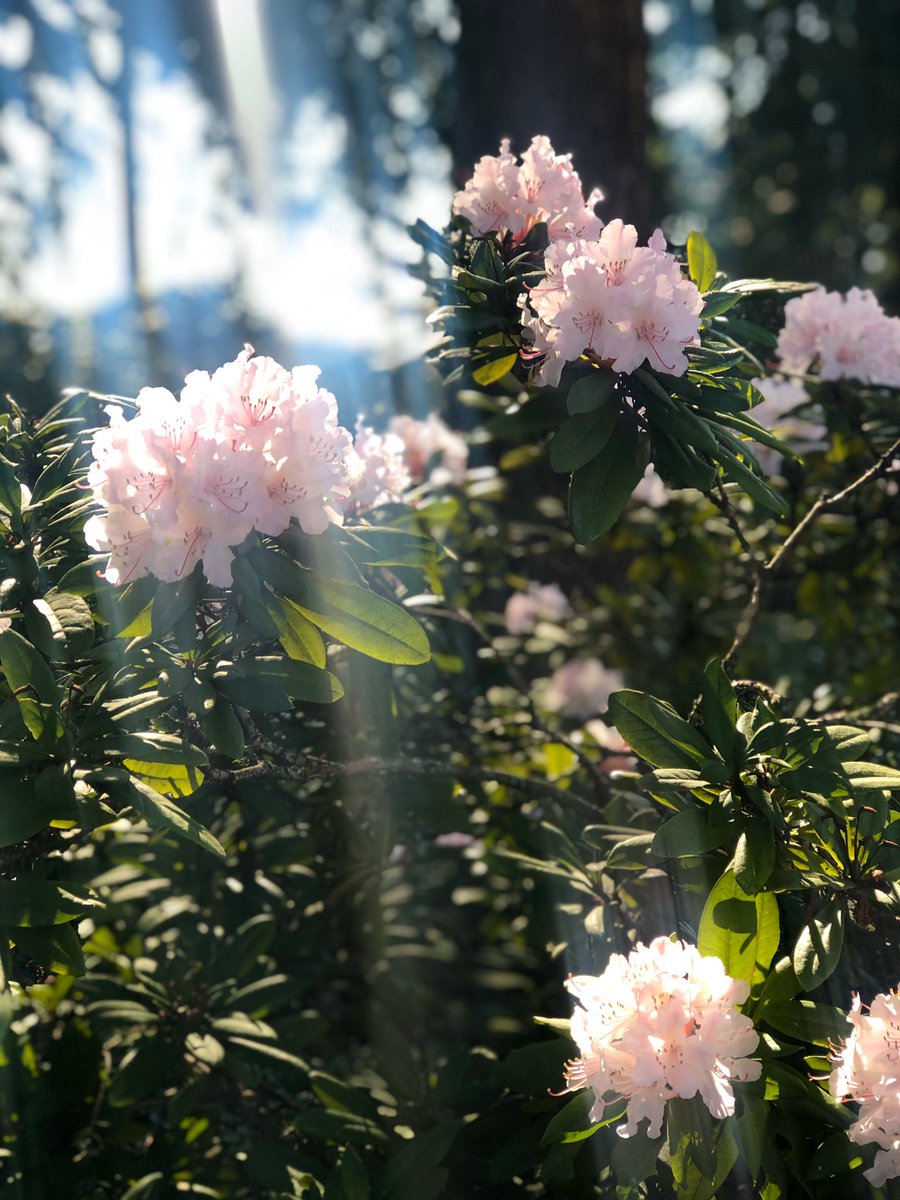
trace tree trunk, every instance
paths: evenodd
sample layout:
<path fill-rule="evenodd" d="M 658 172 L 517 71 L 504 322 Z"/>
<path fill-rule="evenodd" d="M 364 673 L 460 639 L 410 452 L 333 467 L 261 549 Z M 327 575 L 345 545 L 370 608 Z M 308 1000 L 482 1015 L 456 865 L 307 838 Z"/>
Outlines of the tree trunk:
<path fill-rule="evenodd" d="M 608 220 L 617 215 L 637 225 L 644 236 L 658 214 L 651 212 L 646 151 L 648 132 L 647 93 L 647 49 L 640 0 L 457 0 L 462 28 L 457 50 L 456 103 L 447 133 L 460 185 L 469 176 L 473 164 L 482 154 L 495 154 L 501 137 L 510 136 L 514 149 L 521 152 L 535 133 L 548 133 L 558 153 L 571 151 L 586 191 L 599 183 L 608 197 L 601 214 Z"/>

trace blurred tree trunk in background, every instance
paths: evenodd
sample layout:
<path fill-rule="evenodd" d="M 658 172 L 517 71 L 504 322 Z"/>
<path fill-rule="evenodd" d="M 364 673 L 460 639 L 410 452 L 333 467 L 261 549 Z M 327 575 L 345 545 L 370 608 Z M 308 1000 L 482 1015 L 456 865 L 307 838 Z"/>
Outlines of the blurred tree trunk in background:
<path fill-rule="evenodd" d="M 639 0 L 457 0 L 462 32 L 457 48 L 456 101 L 446 134 L 453 155 L 457 181 L 462 185 L 480 155 L 495 154 L 501 137 L 509 136 L 517 153 L 525 149 L 533 134 L 548 133 L 558 153 L 573 152 L 574 163 L 587 190 L 599 184 L 609 198 L 602 213 L 607 220 L 618 215 L 636 224 L 645 237 L 658 214 L 651 211 L 646 154 L 648 134 L 647 79 L 647 46 Z"/>

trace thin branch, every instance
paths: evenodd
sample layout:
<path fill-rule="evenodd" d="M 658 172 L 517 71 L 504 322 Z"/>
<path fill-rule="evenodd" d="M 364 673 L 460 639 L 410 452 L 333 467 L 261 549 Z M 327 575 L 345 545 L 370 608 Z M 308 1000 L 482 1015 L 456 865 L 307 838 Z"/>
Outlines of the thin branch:
<path fill-rule="evenodd" d="M 329 782 L 337 779 L 361 776 L 402 776 L 447 778 L 463 782 L 482 783 L 493 782 L 510 788 L 536 799 L 552 799 L 562 807 L 574 810 L 595 820 L 598 809 L 575 792 L 566 790 L 544 780 L 521 776 L 487 767 L 413 758 L 385 758 L 370 756 L 344 763 L 293 753 L 288 756 L 294 760 L 277 763 L 262 761 L 232 771 L 209 767 L 205 773 L 209 781 L 223 783 L 240 783 L 264 777 L 303 782 L 318 780 Z M 270 744 L 269 749 L 280 757 L 284 755 L 282 748 Z"/>
<path fill-rule="evenodd" d="M 900 450 L 900 437 L 878 459 L 875 463 L 844 489 L 829 496 L 821 494 L 771 558 L 759 568 L 751 595 L 739 619 L 732 644 L 723 661 L 723 667 L 727 667 L 746 642 L 760 609 L 763 590 L 768 580 L 773 577 L 793 551 L 800 539 L 818 517 L 826 510 L 837 506 L 891 468 L 892 462 Z"/>

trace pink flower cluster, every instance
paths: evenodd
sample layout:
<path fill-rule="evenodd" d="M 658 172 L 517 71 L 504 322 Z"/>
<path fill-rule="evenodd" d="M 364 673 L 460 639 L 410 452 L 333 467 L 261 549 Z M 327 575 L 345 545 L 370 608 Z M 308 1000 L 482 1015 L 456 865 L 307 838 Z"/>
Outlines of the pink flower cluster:
<path fill-rule="evenodd" d="M 426 419 L 419 420 L 407 415 L 394 416 L 389 423 L 389 432 L 400 439 L 403 444 L 406 465 L 413 478 L 422 479 L 427 476 L 433 485 L 461 484 L 465 479 L 468 461 L 468 447 L 465 440 L 457 433 L 452 430 L 434 413 L 430 413 Z"/>
<path fill-rule="evenodd" d="M 390 432 L 379 434 L 367 426 L 358 423 L 354 446 L 350 456 L 351 507 L 357 511 L 364 511 L 389 502 L 399 502 L 409 487 L 411 481 L 410 472 L 405 461 L 406 448 L 400 437 Z"/>
<path fill-rule="evenodd" d="M 545 253 L 545 280 L 520 297 L 523 326 L 533 334 L 533 353 L 545 356 L 537 378 L 543 384 L 557 385 L 565 363 L 575 361 L 587 352 L 621 372 L 632 372 L 645 361 L 671 375 L 683 375 L 687 365 L 685 348 L 697 342 L 703 299 L 695 284 L 684 277 L 676 258 L 667 251 L 663 233 L 658 229 L 644 248 L 637 245 L 637 229 L 617 218 L 606 226 L 598 239 L 577 238 L 550 244 Z"/>
<path fill-rule="evenodd" d="M 833 1068 L 829 1082 L 830 1095 L 839 1100 L 850 1098 L 861 1103 L 858 1118 L 847 1131 L 855 1143 L 875 1142 L 880 1148 L 872 1167 L 863 1173 L 875 1187 L 882 1187 L 889 1178 L 900 1176 L 900 996 L 892 991 L 875 997 L 867 1015 L 863 1013 L 860 997 L 854 994 L 848 1017 L 853 1026 L 853 1031 L 842 1047 L 832 1055 Z"/>
<path fill-rule="evenodd" d="M 585 201 L 580 178 L 571 165 L 571 155 L 557 155 L 547 136 L 534 136 L 519 165 L 511 152 L 509 138 L 501 142 L 499 156 L 483 156 L 476 165 L 473 176 L 453 199 L 453 212 L 470 220 L 473 235 L 478 237 L 510 231 L 517 243 L 539 222 L 547 222 L 550 240 L 568 236 L 596 237 L 604 223 L 594 214 L 593 206 L 604 197 L 596 188 Z"/>
<path fill-rule="evenodd" d="M 570 661 L 555 671 L 551 677 L 542 699 L 545 708 L 581 720 L 595 716 L 608 708 L 610 696 L 623 687 L 623 677 L 618 671 L 609 669 L 595 656 Z"/>
<path fill-rule="evenodd" d="M 107 406 L 110 425 L 94 434 L 89 484 L 107 511 L 88 520 L 84 532 L 88 545 L 111 556 L 104 577 L 118 586 L 149 572 L 168 582 L 188 576 L 200 560 L 211 584 L 229 586 L 233 551 L 254 528 L 263 534 L 279 535 L 294 517 L 305 532 L 318 535 L 342 519 L 342 506 L 350 493 L 351 434 L 339 425 L 335 397 L 317 385 L 317 367 L 295 367 L 291 373 L 270 358 L 253 356 L 249 345 L 236 359 L 210 374 L 199 370 L 188 375 L 179 400 L 164 388 L 144 388 L 137 397 L 138 413 L 128 421 L 119 406 Z"/>
<path fill-rule="evenodd" d="M 648 946 L 639 943 L 627 957 L 613 953 L 603 975 L 570 977 L 566 987 L 580 1001 L 571 1021 L 571 1035 L 582 1055 L 567 1064 L 565 1093 L 590 1086 L 596 1096 L 590 1119 L 602 1120 L 605 1108 L 627 1099 L 626 1121 L 616 1132 L 626 1138 L 636 1134 L 640 1120 L 648 1118 L 650 1138 L 660 1135 L 667 1101 L 676 1097 L 691 1098 L 697 1093 L 715 1118 L 729 1117 L 736 1110 L 732 1082 L 759 1078 L 761 1062 L 745 1057 L 755 1052 L 759 1040 L 751 1020 L 737 1009 L 749 996 L 749 984 L 728 976 L 719 958 L 701 956 L 695 946 L 659 937 Z"/>
<path fill-rule="evenodd" d="M 556 583 L 543 585 L 533 582 L 528 585 L 527 591 L 514 592 L 507 601 L 504 614 L 506 627 L 510 634 L 520 635 L 532 632 L 540 621 L 546 621 L 558 623 L 574 614 L 569 601 Z"/>
<path fill-rule="evenodd" d="M 785 307 L 785 323 L 778 340 L 777 352 L 782 370 L 787 374 L 802 374 L 815 365 L 822 380 L 855 379 L 867 384 L 900 387 L 900 318 L 887 316 L 871 291 L 853 288 L 845 295 L 820 288 L 789 300 Z"/>

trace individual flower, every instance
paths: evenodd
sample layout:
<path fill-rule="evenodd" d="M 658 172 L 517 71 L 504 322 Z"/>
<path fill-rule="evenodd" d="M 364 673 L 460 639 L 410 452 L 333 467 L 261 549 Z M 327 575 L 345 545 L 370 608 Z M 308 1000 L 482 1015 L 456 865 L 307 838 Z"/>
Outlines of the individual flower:
<path fill-rule="evenodd" d="M 510 634 L 519 635 L 531 632 L 540 621 L 560 622 L 574 614 L 569 601 L 556 583 L 543 585 L 533 582 L 528 585 L 527 591 L 514 591 L 507 601 L 504 615 L 506 627 Z"/>
<path fill-rule="evenodd" d="M 632 501 L 641 503 L 651 508 L 657 508 L 666 504 L 668 500 L 668 491 L 664 482 L 654 468 L 653 464 L 649 464 L 640 480 L 632 493 Z"/>
<path fill-rule="evenodd" d="M 546 221 L 551 241 L 569 235 L 595 237 L 603 227 L 603 222 L 593 213 L 594 205 L 604 197 L 597 188 L 585 199 L 580 178 L 571 165 L 571 155 L 557 155 L 547 136 L 534 136 L 519 165 L 510 150 L 509 138 L 501 142 L 499 156 L 483 156 L 476 165 L 473 176 L 453 199 L 453 212 L 468 219 L 475 237 L 483 237 L 493 233 L 512 233 L 514 242 L 520 242 L 537 223 Z"/>
<path fill-rule="evenodd" d="M 364 511 L 384 503 L 400 501 L 411 482 L 409 470 L 404 461 L 405 448 L 401 439 L 394 433 L 378 434 L 365 425 L 358 424 L 350 461 L 350 503 L 355 510 Z"/>
<path fill-rule="evenodd" d="M 763 395 L 763 401 L 755 406 L 749 414 L 756 422 L 788 444 L 804 443 L 821 445 L 827 431 L 823 424 L 795 414 L 793 410 L 811 399 L 799 382 L 777 375 L 755 378 L 750 382 Z M 754 447 L 754 452 L 765 472 L 770 473 L 776 469 L 781 457 L 775 450 L 760 444 Z"/>
<path fill-rule="evenodd" d="M 548 710 L 581 720 L 596 716 L 607 709 L 610 696 L 623 687 L 623 678 L 619 672 L 608 668 L 595 656 L 570 661 L 555 671 L 551 677 L 542 697 L 543 703 Z"/>
<path fill-rule="evenodd" d="M 785 305 L 785 324 L 779 336 L 776 352 L 784 374 L 802 374 L 815 366 L 822 380 L 853 379 L 871 385 L 900 386 L 900 318 L 887 316 L 872 291 L 853 288 L 845 295 L 818 288 L 792 299 Z"/>
<path fill-rule="evenodd" d="M 253 529 L 273 536 L 281 533 L 294 518 L 307 533 L 320 534 L 332 523 L 341 523 L 349 488 L 350 433 L 339 425 L 335 397 L 317 385 L 318 368 L 300 367 L 290 372 L 272 359 L 254 355 L 250 347 L 212 374 L 196 370 L 188 376 L 179 399 L 163 388 L 144 388 L 137 397 L 137 414 L 127 421 L 120 406 L 107 406 L 109 425 L 95 433 L 88 483 L 105 512 L 88 519 L 84 537 L 92 548 L 110 555 L 104 577 L 118 587 L 149 572 L 168 582 L 186 578 L 200 561 L 208 581 L 218 586 L 230 586 L 233 551 Z"/>
<path fill-rule="evenodd" d="M 620 372 L 631 372 L 646 362 L 670 375 L 682 375 L 687 367 L 686 347 L 697 343 L 703 299 L 695 284 L 684 277 L 676 258 L 667 251 L 663 234 L 657 229 L 647 246 L 638 246 L 636 229 L 617 218 L 607 225 L 597 240 L 574 237 L 545 251 L 545 279 L 520 297 L 523 326 L 532 333 L 532 356 L 544 356 L 537 377 L 539 383 L 557 385 L 565 363 L 575 361 L 587 353 Z"/>
<path fill-rule="evenodd" d="M 830 1094 L 837 1100 L 852 1099 L 860 1103 L 858 1118 L 847 1131 L 855 1143 L 875 1142 L 880 1148 L 871 1167 L 863 1173 L 875 1187 L 882 1187 L 888 1179 L 900 1175 L 900 1034 L 900 996 L 894 991 L 877 995 L 865 1015 L 859 994 L 854 994 L 848 1018 L 854 1028 L 843 1044 L 831 1054 L 833 1067 L 829 1081 Z"/>
<path fill-rule="evenodd" d="M 589 1115 L 594 1122 L 603 1119 L 605 1109 L 626 1099 L 626 1121 L 616 1132 L 626 1138 L 636 1134 L 640 1120 L 647 1118 L 650 1138 L 660 1135 L 667 1100 L 700 1096 L 714 1118 L 725 1118 L 736 1111 L 732 1083 L 759 1078 L 761 1063 L 748 1057 L 756 1051 L 759 1039 L 751 1020 L 737 1010 L 749 995 L 749 983 L 728 976 L 719 958 L 702 956 L 694 946 L 660 936 L 648 946 L 638 943 L 627 957 L 613 953 L 603 975 L 570 977 L 566 986 L 579 1002 L 571 1021 L 570 1032 L 582 1055 L 567 1064 L 565 1094 L 590 1086 L 596 1099 Z"/>
<path fill-rule="evenodd" d="M 434 485 L 460 484 L 464 481 L 468 462 L 468 447 L 464 439 L 457 433 L 449 428 L 433 411 L 422 421 L 407 415 L 397 415 L 389 421 L 388 431 L 403 442 L 405 463 L 414 479 L 422 479 L 428 476 Z"/>

